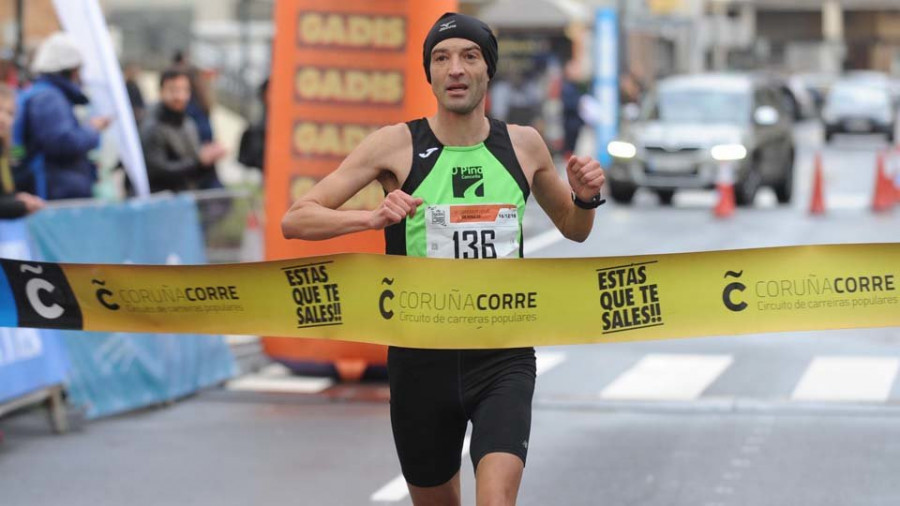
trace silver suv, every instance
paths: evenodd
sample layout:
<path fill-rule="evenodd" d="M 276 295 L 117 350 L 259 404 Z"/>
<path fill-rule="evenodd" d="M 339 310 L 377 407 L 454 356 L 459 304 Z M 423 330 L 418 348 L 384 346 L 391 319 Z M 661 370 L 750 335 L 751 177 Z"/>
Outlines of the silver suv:
<path fill-rule="evenodd" d="M 711 73 L 672 77 L 660 81 L 655 91 L 647 96 L 637 119 L 623 130 L 621 137 L 606 146 L 613 160 L 608 175 L 611 196 L 616 202 L 629 203 L 638 188 L 643 187 L 655 190 L 663 204 L 670 204 L 676 190 L 684 188 L 711 188 L 716 184 L 719 167 L 726 162 L 734 165 L 735 201 L 739 205 L 752 205 L 757 190 L 764 184 L 772 187 L 780 203 L 789 203 L 792 193 L 794 152 L 791 116 L 788 109 L 788 99 L 775 80 L 744 74 L 715 74 Z"/>
<path fill-rule="evenodd" d="M 888 80 L 881 82 L 858 77 L 849 77 L 836 82 L 829 91 L 822 114 L 826 142 L 830 142 L 836 133 L 884 133 L 890 143 L 894 142 L 897 119 L 896 102 L 891 96 Z"/>

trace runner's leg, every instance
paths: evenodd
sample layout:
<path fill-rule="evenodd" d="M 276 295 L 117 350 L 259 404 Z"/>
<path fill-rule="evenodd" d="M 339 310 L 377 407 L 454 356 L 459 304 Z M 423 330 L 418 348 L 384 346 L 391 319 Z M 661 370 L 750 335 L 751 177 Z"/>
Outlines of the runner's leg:
<path fill-rule="evenodd" d="M 460 477 L 458 471 L 447 483 L 433 487 L 419 487 L 409 484 L 408 486 L 414 506 L 460 506 Z"/>
<path fill-rule="evenodd" d="M 507 453 L 495 452 L 485 456 L 480 460 L 476 473 L 476 506 L 512 506 L 516 504 L 516 500 L 524 468 L 524 464 L 519 456 Z"/>

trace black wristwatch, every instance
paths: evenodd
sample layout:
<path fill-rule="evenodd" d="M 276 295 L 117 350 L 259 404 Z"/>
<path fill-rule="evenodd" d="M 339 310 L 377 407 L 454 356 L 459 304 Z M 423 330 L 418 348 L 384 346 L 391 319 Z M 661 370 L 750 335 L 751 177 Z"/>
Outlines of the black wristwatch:
<path fill-rule="evenodd" d="M 573 202 L 576 206 L 582 209 L 589 210 L 595 209 L 606 202 L 599 193 L 592 197 L 589 201 L 585 202 L 578 198 L 573 190 L 572 195 Z"/>

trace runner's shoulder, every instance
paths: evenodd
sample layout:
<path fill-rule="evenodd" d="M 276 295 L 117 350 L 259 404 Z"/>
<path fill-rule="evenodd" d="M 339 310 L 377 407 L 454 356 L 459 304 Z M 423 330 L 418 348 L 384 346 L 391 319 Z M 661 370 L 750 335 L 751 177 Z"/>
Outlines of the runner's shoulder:
<path fill-rule="evenodd" d="M 507 125 L 511 142 L 516 153 L 520 158 L 527 157 L 530 159 L 540 159 L 543 153 L 547 151 L 546 144 L 541 135 L 534 127 L 512 124 Z"/>
<path fill-rule="evenodd" d="M 360 145 L 368 149 L 380 153 L 389 154 L 405 148 L 411 149 L 412 145 L 412 138 L 406 123 L 396 123 L 379 128 L 367 136 Z"/>

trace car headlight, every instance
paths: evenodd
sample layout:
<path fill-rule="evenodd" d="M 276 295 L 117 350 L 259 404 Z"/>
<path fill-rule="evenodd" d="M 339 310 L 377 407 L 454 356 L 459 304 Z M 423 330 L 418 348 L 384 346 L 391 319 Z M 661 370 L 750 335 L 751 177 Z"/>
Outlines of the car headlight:
<path fill-rule="evenodd" d="M 611 141 L 607 147 L 608 153 L 615 158 L 628 159 L 635 157 L 636 153 L 636 147 L 631 143 L 623 141 Z"/>
<path fill-rule="evenodd" d="M 744 159 L 747 155 L 747 151 L 746 147 L 740 144 L 722 144 L 711 147 L 710 153 L 713 159 L 717 161 L 736 161 Z"/>

